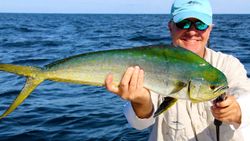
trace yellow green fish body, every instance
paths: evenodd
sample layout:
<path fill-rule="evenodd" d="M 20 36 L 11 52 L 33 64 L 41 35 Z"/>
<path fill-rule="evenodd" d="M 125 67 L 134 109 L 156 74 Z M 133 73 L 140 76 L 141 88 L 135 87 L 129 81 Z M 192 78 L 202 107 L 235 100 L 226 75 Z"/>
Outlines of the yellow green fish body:
<path fill-rule="evenodd" d="M 145 78 L 144 87 L 165 97 L 172 97 L 176 102 L 176 99 L 185 99 L 197 102 L 207 101 L 215 98 L 224 93 L 227 86 L 227 80 L 223 73 L 218 70 L 197 55 L 182 48 L 169 46 L 170 45 L 162 45 L 160 46 L 152 46 L 140 47 L 125 49 L 108 50 L 104 51 L 94 52 L 79 55 L 60 60 L 47 65 L 43 68 L 39 68 L 28 66 L 20 66 L 8 64 L 0 64 L 0 71 L 5 71 L 22 75 L 27 77 L 27 81 L 23 89 L 12 104 L 0 117 L 0 119 L 6 116 L 18 107 L 38 85 L 45 80 L 83 84 L 98 86 L 102 86 L 107 75 L 110 73 L 114 75 L 114 81 L 116 85 L 119 85 L 120 80 L 125 70 L 130 66 L 138 66 L 144 70 L 145 74 Z"/>

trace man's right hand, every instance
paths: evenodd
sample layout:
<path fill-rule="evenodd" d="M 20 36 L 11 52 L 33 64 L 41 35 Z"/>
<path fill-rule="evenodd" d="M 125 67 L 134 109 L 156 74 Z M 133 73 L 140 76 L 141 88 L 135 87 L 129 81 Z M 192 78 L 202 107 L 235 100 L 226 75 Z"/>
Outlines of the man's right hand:
<path fill-rule="evenodd" d="M 113 77 L 110 73 L 106 78 L 105 81 L 105 85 L 108 91 L 109 91 L 116 94 L 122 98 L 122 99 L 130 101 L 134 110 L 136 114 L 139 118 L 147 118 L 151 116 L 153 111 L 153 106 L 150 95 L 149 90 L 148 90 L 142 86 L 144 86 L 144 71 L 137 66 L 133 67 L 129 67 L 124 74 L 122 78 L 118 87 L 113 83 Z"/>

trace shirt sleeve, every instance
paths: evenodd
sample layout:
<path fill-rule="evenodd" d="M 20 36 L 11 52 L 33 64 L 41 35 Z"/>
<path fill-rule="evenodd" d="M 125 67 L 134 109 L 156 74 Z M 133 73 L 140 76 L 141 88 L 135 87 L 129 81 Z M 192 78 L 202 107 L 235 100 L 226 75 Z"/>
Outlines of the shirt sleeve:
<path fill-rule="evenodd" d="M 136 115 L 130 102 L 127 102 L 124 106 L 124 114 L 129 124 L 134 128 L 138 130 L 142 130 L 149 127 L 150 126 L 154 124 L 155 120 L 155 117 L 154 119 L 153 114 L 148 118 L 143 118 L 143 119 L 136 116 Z M 151 91 L 151 93 L 150 91 L 152 101 L 154 106 L 154 112 L 157 107 L 158 99 L 158 94 L 156 94 Z"/>
<path fill-rule="evenodd" d="M 243 128 L 248 127 L 250 126 L 250 112 L 249 110 L 250 104 L 249 100 L 250 102 L 250 94 L 246 95 L 245 95 L 238 98 L 237 100 L 240 106 L 242 115 L 241 120 L 241 126 L 240 124 L 239 128 Z M 249 94 L 249 91 L 248 92 Z"/>
<path fill-rule="evenodd" d="M 247 76 L 247 72 L 244 67 L 240 62 L 239 60 L 231 56 L 228 58 L 231 60 L 227 62 L 230 62 L 229 68 L 227 71 L 228 73 L 226 74 L 229 82 L 229 88 L 228 93 L 235 96 L 240 107 L 241 111 L 241 124 L 236 126 L 236 125 L 230 126 L 234 128 L 234 129 L 238 129 L 248 127 L 250 126 L 250 109 L 249 111 L 250 103 L 250 81 L 248 77 Z"/>

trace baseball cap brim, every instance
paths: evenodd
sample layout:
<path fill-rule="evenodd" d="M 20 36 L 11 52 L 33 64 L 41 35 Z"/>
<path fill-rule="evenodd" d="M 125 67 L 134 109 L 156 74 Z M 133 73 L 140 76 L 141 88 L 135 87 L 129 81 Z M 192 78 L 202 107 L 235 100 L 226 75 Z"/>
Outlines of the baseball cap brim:
<path fill-rule="evenodd" d="M 212 23 L 212 17 L 209 15 L 202 13 L 201 13 L 194 11 L 187 11 L 189 12 L 185 11 L 187 12 L 178 13 L 178 14 L 173 16 L 173 20 L 176 24 L 177 23 L 181 21 L 188 18 L 195 18 L 200 20 L 206 24 L 209 25 L 213 24 Z"/>

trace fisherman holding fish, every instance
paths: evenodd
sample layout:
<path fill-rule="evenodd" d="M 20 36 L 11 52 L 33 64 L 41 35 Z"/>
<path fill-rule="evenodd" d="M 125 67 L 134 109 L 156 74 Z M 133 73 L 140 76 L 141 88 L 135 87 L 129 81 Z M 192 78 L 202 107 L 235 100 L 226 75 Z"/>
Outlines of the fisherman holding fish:
<path fill-rule="evenodd" d="M 172 6 L 170 20 L 168 24 L 172 39 L 172 46 L 168 45 L 157 45 L 133 48 L 108 50 L 95 52 L 91 52 L 73 56 L 56 61 L 46 65 L 42 68 L 38 67 L 9 64 L 0 64 L 0 71 L 4 71 L 27 77 L 27 81 L 20 93 L 8 108 L 0 115 L 0 119 L 2 119 L 14 111 L 32 92 L 41 83 L 46 80 L 65 82 L 98 86 L 103 86 L 105 81 L 105 85 L 108 90 L 129 101 L 125 106 L 124 113 L 130 125 L 137 129 L 144 129 L 153 125 L 149 140 L 154 141 L 187 141 L 249 141 L 250 137 L 246 133 L 250 131 L 250 110 L 246 109 L 250 106 L 250 82 L 245 69 L 238 59 L 232 56 L 206 48 L 212 28 L 212 12 L 210 4 L 208 0 L 175 0 Z"/>
<path fill-rule="evenodd" d="M 213 121 L 217 119 L 223 122 L 223 123 L 220 129 L 220 141 L 249 141 L 250 139 L 247 134 L 247 130 L 250 131 L 250 110 L 248 109 L 250 106 L 250 82 L 245 69 L 238 59 L 230 55 L 215 51 L 207 47 L 208 40 L 213 26 L 212 21 L 212 11 L 211 6 L 208 0 L 175 0 L 171 9 L 171 17 L 168 25 L 172 39 L 172 44 L 186 49 L 191 51 L 203 58 L 212 65 L 224 73 L 228 82 L 228 88 L 225 100 L 221 102 L 213 103 L 211 101 L 195 103 L 185 100 L 180 100 L 176 101 L 168 98 L 168 102 L 175 104 L 163 113 L 156 116 L 154 114 L 161 104 L 167 99 L 143 87 L 144 79 L 144 70 L 138 66 L 132 66 L 128 68 L 121 79 L 119 87 L 116 87 L 113 82 L 114 77 L 111 74 L 106 77 L 105 84 L 107 89 L 124 99 L 130 101 L 125 106 L 124 113 L 130 125 L 135 128 L 141 130 L 153 125 L 153 127 L 149 139 L 151 141 L 183 141 L 187 140 L 194 141 L 216 141 L 216 128 Z M 187 84 L 178 83 L 177 90 L 179 90 L 187 85 Z"/>

